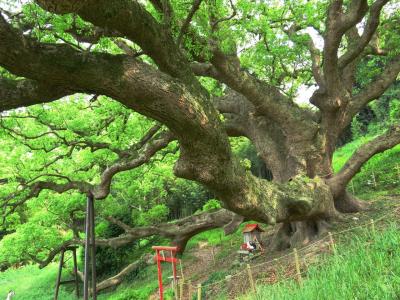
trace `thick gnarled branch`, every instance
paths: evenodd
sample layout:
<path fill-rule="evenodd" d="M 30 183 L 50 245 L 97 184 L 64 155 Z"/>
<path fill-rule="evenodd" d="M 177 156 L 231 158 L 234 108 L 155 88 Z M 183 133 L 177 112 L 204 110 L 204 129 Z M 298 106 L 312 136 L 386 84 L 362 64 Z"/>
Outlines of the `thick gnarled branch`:
<path fill-rule="evenodd" d="M 231 88 L 246 97 L 254 106 L 257 111 L 278 124 L 288 132 L 303 131 L 307 128 L 313 134 L 313 128 L 315 125 L 299 106 L 284 96 L 278 89 L 259 80 L 249 73 L 241 69 L 239 58 L 235 56 L 229 56 L 225 54 L 218 48 L 214 47 L 212 62 L 219 75 L 219 79 L 221 80 Z"/>
<path fill-rule="evenodd" d="M 7 196 L 1 206 L 6 210 L 3 219 L 4 223 L 4 218 L 14 212 L 16 208 L 22 205 L 31 198 L 38 197 L 42 190 L 50 190 L 61 193 L 71 190 L 76 190 L 83 194 L 92 193 L 96 199 L 102 199 L 108 196 L 110 192 L 110 187 L 114 176 L 118 173 L 136 168 L 147 162 L 156 155 L 158 151 L 166 147 L 174 138 L 171 132 L 167 131 L 162 132 L 156 135 L 161 126 L 157 125 L 149 129 L 148 131 L 137 144 L 133 145 L 130 149 L 123 151 L 123 155 L 114 161 L 111 165 L 101 172 L 101 178 L 99 184 L 94 184 L 84 181 L 74 181 L 65 176 L 56 174 L 41 174 L 29 180 L 29 182 L 21 182 L 23 189 L 19 192 Z M 37 181 L 42 177 L 54 177 L 68 181 L 65 183 L 61 183 L 49 180 L 45 181 L 41 180 Z M 16 198 L 16 201 L 10 201 Z M 11 209 L 7 210 L 8 206 Z"/>
<path fill-rule="evenodd" d="M 166 131 L 161 133 L 158 137 L 148 141 L 149 142 L 144 143 L 143 142 L 144 139 L 138 143 L 143 143 L 141 150 L 140 152 L 134 152 L 126 158 L 119 160 L 109 167 L 104 170 L 101 175 L 100 183 L 94 188 L 93 193 L 96 199 L 103 199 L 109 194 L 111 182 L 114 175 L 120 172 L 133 169 L 146 163 L 160 150 L 168 146 L 168 145 L 174 138 L 173 133 Z M 152 131 L 150 130 L 148 134 Z"/>
<path fill-rule="evenodd" d="M 376 78 L 362 90 L 357 94 L 353 96 L 346 111 L 346 115 L 344 124 L 346 125 L 350 123 L 352 118 L 366 105 L 371 101 L 376 99 L 380 97 L 396 79 L 400 71 L 400 55 L 396 55 L 392 60 L 388 62 L 385 68 L 380 75 Z"/>
<path fill-rule="evenodd" d="M 45 84 L 39 81 L 31 80 L 27 79 L 23 80 L 16 80 L 4 78 L 0 78 L 0 111 L 13 109 L 38 103 L 44 103 L 53 101 L 73 93 L 73 92 L 62 86 L 50 85 Z"/>
<path fill-rule="evenodd" d="M 369 10 L 369 17 L 367 22 L 364 28 L 362 35 L 358 37 L 354 47 L 353 47 L 340 57 L 338 63 L 340 69 L 342 69 L 346 66 L 352 61 L 358 57 L 368 44 L 372 38 L 379 24 L 380 14 L 382 9 L 384 5 L 391 0 L 376 0 L 371 6 Z"/>
<path fill-rule="evenodd" d="M 71 13 L 76 13 L 85 20 L 90 22 L 97 26 L 104 28 L 109 28 L 121 33 L 140 46 L 146 54 L 150 56 L 157 64 L 161 70 L 184 81 L 196 82 L 193 77 L 186 59 L 181 53 L 174 40 L 170 31 L 165 29 L 162 24 L 158 23 L 148 11 L 137 1 L 123 0 L 125 1 L 93 0 L 80 2 L 78 6 L 74 0 L 63 1 L 47 0 L 35 0 L 41 7 L 51 12 L 60 14 Z M 169 19 L 167 15 L 172 13 L 171 8 L 167 5 L 163 5 L 169 1 L 153 1 L 156 3 L 155 7 L 160 9 L 164 14 L 164 18 Z"/>
<path fill-rule="evenodd" d="M 1 207 L 6 211 L 3 215 L 3 224 L 5 221 L 5 217 L 13 213 L 17 208 L 25 203 L 30 199 L 38 196 L 42 190 L 51 190 L 58 193 L 63 193 L 67 191 L 73 190 L 77 190 L 83 193 L 87 193 L 91 190 L 92 185 L 83 181 L 70 181 L 68 179 L 66 183 L 59 183 L 51 181 L 37 181 L 31 184 L 24 186 L 22 191 L 9 195 L 4 199 Z M 18 200 L 10 202 L 10 201 L 15 198 Z"/>
<path fill-rule="evenodd" d="M 186 244 L 190 238 L 201 232 L 216 228 L 224 228 L 226 234 L 230 234 L 234 232 L 243 220 L 243 217 L 225 209 L 221 209 L 211 212 L 206 212 L 168 223 L 166 223 L 145 227 L 129 228 L 129 226 L 113 218 L 108 218 L 109 221 L 121 227 L 126 233 L 118 237 L 105 240 L 99 240 L 96 244 L 103 246 L 107 245 L 116 248 L 127 244 L 138 239 L 154 235 L 158 235 L 166 238 L 171 239 L 172 244 L 178 246 L 180 254 L 185 250 Z"/>
<path fill-rule="evenodd" d="M 179 46 L 182 42 L 182 40 L 187 31 L 194 16 L 196 12 L 200 7 L 202 0 L 194 0 L 192 6 L 192 7 L 187 16 L 181 27 L 181 29 L 179 35 L 177 39 L 177 45 Z"/>
<path fill-rule="evenodd" d="M 328 184 L 331 188 L 334 195 L 341 193 L 350 180 L 359 172 L 363 164 L 369 160 L 374 155 L 385 151 L 399 144 L 400 142 L 400 124 L 389 129 L 385 134 L 381 135 L 361 146 L 350 158 L 345 164 L 339 172 L 332 178 L 328 180 Z"/>
<path fill-rule="evenodd" d="M 99 292 L 108 288 L 117 286 L 118 285 L 123 282 L 124 278 L 130 274 L 131 273 L 137 270 L 153 263 L 152 255 L 148 254 L 146 254 L 142 256 L 142 257 L 126 266 L 117 274 L 106 279 L 105 279 L 99 283 L 96 284 L 96 291 Z"/>
<path fill-rule="evenodd" d="M 201 232 L 217 228 L 224 228 L 225 234 L 231 234 L 235 232 L 240 224 L 243 222 L 244 218 L 236 214 L 225 209 L 214 210 L 216 211 L 205 212 L 185 218 L 171 222 L 142 227 L 132 227 L 112 217 L 106 219 L 120 227 L 126 232 L 117 237 L 106 239 L 96 239 L 96 245 L 100 247 L 108 247 L 117 248 L 131 243 L 139 239 L 156 235 L 170 239 L 172 244 L 178 245 L 181 254 L 185 250 L 186 244 L 192 237 Z M 36 257 L 31 255 L 33 260 L 39 264 L 40 268 L 44 268 L 53 260 L 56 255 L 69 246 L 76 245 L 84 245 L 86 241 L 79 239 L 71 239 L 64 242 L 50 251 L 45 259 L 41 260 Z"/>
<path fill-rule="evenodd" d="M 316 96 L 313 103 L 324 110 L 331 110 L 336 108 L 341 104 L 334 99 L 339 95 L 344 94 L 344 90 L 341 83 L 340 71 L 338 65 L 338 50 L 344 34 L 348 30 L 360 22 L 367 11 L 368 5 L 366 0 L 352 0 L 349 4 L 348 10 L 345 14 L 343 11 L 343 1 L 339 0 L 335 0 L 330 3 L 328 10 L 328 14 L 326 22 L 326 30 L 324 38 L 323 59 L 323 69 L 325 86 L 323 88 L 320 92 L 325 92 L 332 98 L 328 101 L 319 101 Z"/>

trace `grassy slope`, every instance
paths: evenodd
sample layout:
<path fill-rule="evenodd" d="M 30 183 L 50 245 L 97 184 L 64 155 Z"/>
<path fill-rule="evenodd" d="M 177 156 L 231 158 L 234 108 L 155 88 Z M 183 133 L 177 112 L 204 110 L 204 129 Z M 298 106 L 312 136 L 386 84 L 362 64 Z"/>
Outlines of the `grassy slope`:
<path fill-rule="evenodd" d="M 53 264 L 42 270 L 41 270 L 36 266 L 28 266 L 14 270 L 10 269 L 5 272 L 0 273 L 0 299 L 5 299 L 8 291 L 12 289 L 16 292 L 15 298 L 21 300 L 47 300 L 53 299 L 55 282 L 56 280 L 57 268 L 56 264 Z M 71 293 L 62 288 L 59 294 L 59 299 L 68 300 L 75 299 Z"/>
<path fill-rule="evenodd" d="M 385 249 L 399 249 L 399 236 L 393 227 L 383 235 L 379 235 L 379 242 L 372 245 L 372 251 L 367 252 L 368 236 L 364 235 L 360 238 L 356 237 L 344 246 L 339 257 L 328 258 L 327 264 L 323 269 L 311 268 L 303 288 L 299 289 L 293 282 L 260 288 L 260 294 L 270 295 L 266 299 L 354 299 L 358 294 L 358 299 L 387 299 L 393 299 L 394 293 L 400 294 L 394 285 L 400 286 L 399 273 L 394 273 L 394 270 L 400 270 L 399 255 L 395 257 L 385 255 Z M 376 156 L 367 163 L 353 181 L 356 194 L 364 198 L 369 198 L 378 194 L 392 194 L 400 192 L 396 164 L 400 164 L 400 145 L 394 148 Z M 53 297 L 57 266 L 54 264 L 41 271 L 36 266 L 29 266 L 16 270 L 9 270 L 0 274 L 0 299 L 5 296 L 10 289 L 14 289 L 21 300 L 28 299 L 46 300 Z M 99 299 L 124 300 L 133 299 L 137 300 L 146 299 L 157 289 L 156 270 L 154 265 L 140 272 L 139 277 L 131 282 L 125 282 L 114 291 L 100 295 Z M 223 249 L 216 254 L 217 264 L 225 262 L 227 256 L 236 249 L 241 240 L 240 232 L 228 238 L 222 235 L 222 230 L 213 230 L 198 235 L 189 242 L 188 249 L 193 249 L 202 241 L 207 241 L 209 245 L 218 246 L 223 245 Z M 364 140 L 357 140 L 337 150 L 334 159 L 335 170 L 337 171 Z M 71 288 L 62 286 L 59 298 L 65 300 L 74 299 Z M 185 264 L 195 259 L 188 252 L 184 259 Z M 377 188 L 372 185 L 372 170 L 376 178 Z M 217 272 L 204 280 L 209 283 Z M 384 267 L 389 265 L 398 269 Z M 255 299 L 252 296 L 245 299 Z M 344 294 L 337 294 L 340 290 Z"/>
<path fill-rule="evenodd" d="M 270 286 L 259 286 L 257 295 L 244 296 L 242 300 L 287 299 L 293 300 L 300 299 L 400 299 L 400 255 L 398 251 L 400 244 L 399 224 L 391 223 L 387 229 L 372 237 L 370 229 L 361 230 L 354 234 L 349 235 L 345 242 L 340 244 L 338 248 L 338 255 L 327 257 L 322 267 L 311 267 L 307 273 L 307 278 L 301 287 L 294 281 L 288 281 Z M 391 149 L 375 156 L 364 165 L 361 171 L 353 180 L 353 186 L 357 195 L 365 199 L 370 199 L 379 195 L 400 194 L 400 145 Z M 334 157 L 334 168 L 337 172 L 357 148 L 369 139 L 365 138 L 352 142 L 337 150 Z M 372 174 L 374 174 L 376 182 L 376 188 L 373 182 Z M 349 190 L 353 189 L 350 185 Z"/>
<path fill-rule="evenodd" d="M 400 145 L 397 145 L 396 147 L 374 156 L 365 164 L 363 166 L 361 172 L 354 177 L 352 181 L 353 185 L 349 185 L 348 189 L 351 191 L 353 187 L 356 194 L 365 199 L 369 199 L 371 195 L 400 194 Z M 336 150 L 333 161 L 335 173 L 339 170 L 358 147 L 372 138 L 368 138 L 360 138 Z M 376 186 L 375 188 L 373 177 L 375 177 Z"/>
<path fill-rule="evenodd" d="M 307 278 L 300 287 L 294 280 L 286 281 L 273 285 L 259 286 L 257 295 L 249 295 L 242 298 L 242 300 L 269 300 L 273 299 L 286 300 L 341 299 L 400 299 L 400 256 L 398 251 L 400 244 L 399 225 L 393 223 L 381 233 L 374 235 L 367 229 L 360 231 L 345 243 L 339 245 L 336 255 L 332 255 L 326 258 L 322 266 L 316 267 L 311 267 L 307 273 Z"/>

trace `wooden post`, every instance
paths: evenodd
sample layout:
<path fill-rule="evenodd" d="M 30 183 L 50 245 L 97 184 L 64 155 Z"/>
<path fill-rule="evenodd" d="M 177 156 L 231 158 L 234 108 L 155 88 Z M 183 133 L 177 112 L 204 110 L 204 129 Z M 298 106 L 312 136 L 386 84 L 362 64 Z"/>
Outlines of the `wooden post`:
<path fill-rule="evenodd" d="M 173 259 L 172 261 L 172 267 L 173 279 L 172 284 L 174 292 L 175 300 L 179 300 L 178 289 L 177 273 L 176 264 L 176 263 Z M 176 257 L 175 256 L 172 250 L 170 252 L 170 257 L 172 258 Z"/>
<path fill-rule="evenodd" d="M 179 285 L 177 281 L 174 285 L 174 290 L 175 300 L 179 300 Z"/>
<path fill-rule="evenodd" d="M 179 299 L 182 300 L 183 300 L 183 296 L 184 284 L 184 279 L 182 279 L 179 283 L 179 289 L 180 287 L 179 292 Z"/>
<path fill-rule="evenodd" d="M 256 293 L 256 288 L 253 277 L 250 264 L 247 264 L 247 271 L 248 275 L 251 288 L 254 293 Z"/>
<path fill-rule="evenodd" d="M 202 286 L 200 282 L 197 287 L 197 300 L 201 300 L 202 296 Z"/>
<path fill-rule="evenodd" d="M 160 258 L 160 250 L 156 250 L 157 263 L 158 273 L 159 290 L 159 294 L 160 300 L 163 300 L 163 290 L 162 273 L 162 269 L 161 262 L 159 258 Z"/>
<path fill-rule="evenodd" d="M 62 270 L 64 262 L 64 254 L 65 250 L 63 249 L 62 248 L 60 256 L 60 260 L 58 274 L 56 283 L 56 287 L 55 291 L 54 300 L 57 300 L 58 298 L 59 289 L 61 280 Z"/>
<path fill-rule="evenodd" d="M 336 249 L 335 244 L 332 233 L 330 232 L 328 232 L 329 240 L 332 252 L 335 254 L 336 254 Z"/>
<path fill-rule="evenodd" d="M 180 268 L 181 278 L 183 282 L 185 279 L 184 275 L 183 270 L 181 259 L 179 259 Z"/>
<path fill-rule="evenodd" d="M 375 189 L 376 187 L 377 189 L 377 184 L 374 172 L 372 170 L 372 176 Z"/>
<path fill-rule="evenodd" d="M 188 282 L 188 299 L 192 300 L 192 292 L 193 294 L 192 289 L 192 284 L 190 279 Z"/>
<path fill-rule="evenodd" d="M 214 266 L 216 262 L 215 259 L 215 250 L 213 245 L 211 248 L 211 253 Z"/>
<path fill-rule="evenodd" d="M 179 259 L 179 263 L 181 276 L 181 280 L 180 284 L 181 282 L 180 289 L 180 300 L 183 300 L 183 288 L 184 290 L 185 279 L 183 270 L 182 263 L 181 259 Z"/>
<path fill-rule="evenodd" d="M 295 247 L 293 250 L 295 262 L 296 272 L 297 276 L 297 280 L 299 284 L 302 284 L 302 280 L 300 268 L 300 263 L 297 250 Z"/>
<path fill-rule="evenodd" d="M 374 220 L 372 219 L 370 220 L 371 226 L 371 231 L 374 237 L 376 234 Z"/>

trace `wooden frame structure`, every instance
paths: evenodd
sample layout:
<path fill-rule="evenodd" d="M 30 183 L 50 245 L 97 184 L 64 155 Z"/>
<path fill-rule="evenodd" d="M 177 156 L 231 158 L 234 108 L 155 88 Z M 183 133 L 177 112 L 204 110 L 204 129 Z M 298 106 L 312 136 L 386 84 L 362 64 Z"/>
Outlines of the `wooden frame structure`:
<path fill-rule="evenodd" d="M 153 246 L 152 249 L 156 251 L 156 254 L 155 259 L 157 263 L 158 270 L 158 274 L 159 290 L 160 300 L 163 300 L 163 292 L 162 271 L 161 262 L 171 262 L 172 264 L 173 278 L 173 283 L 176 288 L 177 284 L 177 278 L 178 280 L 176 265 L 178 259 L 175 257 L 178 250 L 178 247 L 164 246 Z M 164 251 L 166 251 L 170 252 L 170 257 L 164 255 Z"/>
<path fill-rule="evenodd" d="M 59 267 L 55 291 L 54 300 L 58 300 L 58 298 L 59 288 L 61 284 L 74 283 L 75 283 L 75 290 L 77 298 L 79 298 L 79 280 L 77 270 L 77 262 L 76 249 L 79 247 L 73 246 L 69 247 L 66 247 L 61 250 Z M 74 279 L 69 280 L 61 281 L 62 273 L 62 271 L 64 263 L 65 252 L 67 252 L 68 251 L 72 251 L 73 258 L 74 278 Z"/>
<path fill-rule="evenodd" d="M 89 274 L 91 270 L 92 299 L 95 300 L 97 299 L 96 283 L 96 261 L 95 257 L 96 251 L 94 225 L 95 227 L 94 217 L 95 213 L 94 206 L 94 197 L 92 193 L 88 193 L 87 197 L 87 201 L 85 223 L 85 242 L 84 265 L 84 290 L 83 292 L 84 300 L 89 300 Z M 60 261 L 58 274 L 56 284 L 54 300 L 58 299 L 59 288 L 61 284 L 63 284 L 75 282 L 76 288 L 76 294 L 79 299 L 79 288 L 76 252 L 77 247 L 71 246 L 63 249 L 61 251 Z M 74 271 L 75 279 L 65 281 L 61 281 L 62 270 L 64 262 L 64 253 L 69 250 L 73 252 L 74 267 Z"/>

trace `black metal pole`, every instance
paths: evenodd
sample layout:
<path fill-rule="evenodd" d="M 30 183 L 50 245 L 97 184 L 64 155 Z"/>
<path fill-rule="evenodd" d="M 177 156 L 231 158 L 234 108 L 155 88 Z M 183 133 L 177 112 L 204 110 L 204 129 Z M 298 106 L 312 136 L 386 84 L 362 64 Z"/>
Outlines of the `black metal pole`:
<path fill-rule="evenodd" d="M 91 265 L 92 279 L 92 300 L 96 300 L 97 296 L 96 287 L 96 254 L 95 233 L 95 215 L 94 202 L 94 198 L 92 194 L 89 195 L 90 203 L 90 231 L 91 257 L 91 261 L 92 267 Z"/>
<path fill-rule="evenodd" d="M 91 208 L 90 201 L 90 195 L 88 195 L 87 200 L 86 213 L 86 217 L 85 224 L 86 222 L 85 235 L 86 235 L 85 240 L 85 247 L 84 260 L 85 258 L 84 267 L 84 300 L 88 300 L 89 298 L 89 258 L 90 238 L 90 212 Z"/>

